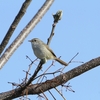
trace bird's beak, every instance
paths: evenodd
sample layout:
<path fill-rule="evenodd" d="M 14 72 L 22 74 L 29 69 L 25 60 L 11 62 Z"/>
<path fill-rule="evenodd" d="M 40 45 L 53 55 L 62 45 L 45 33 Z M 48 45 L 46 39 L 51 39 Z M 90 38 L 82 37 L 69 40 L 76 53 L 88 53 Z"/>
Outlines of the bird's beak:
<path fill-rule="evenodd" d="M 28 42 L 31 42 L 31 40 L 28 40 Z"/>

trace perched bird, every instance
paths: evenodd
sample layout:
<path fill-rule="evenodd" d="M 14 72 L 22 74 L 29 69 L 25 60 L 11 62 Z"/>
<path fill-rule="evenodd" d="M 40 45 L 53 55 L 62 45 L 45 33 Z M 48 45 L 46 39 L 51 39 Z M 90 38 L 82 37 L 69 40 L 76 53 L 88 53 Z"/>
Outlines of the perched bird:
<path fill-rule="evenodd" d="M 63 65 L 67 66 L 68 64 L 60 59 L 56 57 L 56 56 L 53 51 L 49 48 L 49 46 L 39 39 L 38 38 L 34 38 L 31 40 L 28 41 L 31 42 L 32 48 L 34 53 L 37 58 L 41 59 L 41 61 L 43 64 L 47 62 L 47 60 L 51 60 L 49 59 L 55 60 L 62 64 Z"/>

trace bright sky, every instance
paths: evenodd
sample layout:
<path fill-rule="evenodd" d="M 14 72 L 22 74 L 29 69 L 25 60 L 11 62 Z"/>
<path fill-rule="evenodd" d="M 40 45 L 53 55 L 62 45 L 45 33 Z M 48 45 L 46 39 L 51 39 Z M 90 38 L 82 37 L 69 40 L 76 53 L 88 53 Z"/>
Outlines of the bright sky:
<path fill-rule="evenodd" d="M 38 25 L 35 28 L 28 36 L 23 43 L 15 52 L 8 62 L 5 65 L 1 71 L 0 69 L 0 78 L 1 82 L 0 83 L 0 92 L 4 92 L 12 89 L 12 86 L 6 82 L 12 82 L 19 83 L 19 78 L 21 83 L 21 79 L 25 78 L 25 74 L 22 70 L 27 70 L 30 63 L 30 62 L 27 58 L 26 60 L 26 55 L 27 55 L 33 60 L 36 58 L 32 51 L 31 44 L 27 41 L 29 40 L 36 37 L 41 39 L 42 40 L 46 43 L 48 38 L 50 34 L 53 21 L 52 13 L 56 13 L 59 10 L 63 10 L 63 16 L 61 21 L 59 21 L 55 30 L 55 34 L 51 43 L 50 46 L 58 57 L 61 56 L 62 59 L 67 62 L 79 51 L 79 55 L 73 60 L 77 61 L 81 61 L 86 62 L 90 60 L 99 56 L 100 56 L 100 49 L 99 45 L 100 39 L 100 0 L 64 0 L 66 1 L 59 0 L 55 0 L 55 1 L 49 10 Z M 99 73 L 100 75 L 100 67 L 97 67 L 69 81 L 72 88 L 75 92 L 75 93 L 68 91 L 66 91 L 63 87 L 63 93 L 66 100 L 100 100 L 100 78 Z M 16 0 L 1 0 L 0 5 L 0 11 L 1 15 L 0 20 L 1 33 L 0 38 L 0 43 L 8 30 L 11 24 L 18 12 L 24 0 L 14 1 Z M 38 10 L 45 0 L 39 0 L 41 1 L 35 0 L 36 1 L 33 0 L 31 4 L 26 12 L 25 16 L 22 19 L 14 33 L 8 45 L 7 44 L 7 48 L 9 45 L 15 38 L 30 20 Z M 51 67 L 48 71 L 48 72 L 52 72 L 62 67 L 59 63 L 56 62 L 55 64 L 56 65 Z M 65 72 L 80 65 L 82 63 L 71 63 L 65 70 Z M 55 91 L 57 90 L 52 89 L 51 91 L 57 100 L 63 100 L 61 96 Z M 51 61 L 48 61 L 43 67 L 43 71 L 45 71 L 47 67 L 51 64 Z M 37 95 L 35 96 L 33 95 L 28 97 L 32 100 L 38 100 Z M 49 99 L 49 100 L 53 100 L 52 96 L 47 92 L 44 94 L 46 94 Z M 33 66 L 30 73 L 33 73 L 36 67 L 34 64 Z M 40 74 L 44 73 L 41 70 Z M 61 87 L 58 87 L 59 90 L 61 90 Z M 53 76 L 49 76 L 50 79 Z"/>

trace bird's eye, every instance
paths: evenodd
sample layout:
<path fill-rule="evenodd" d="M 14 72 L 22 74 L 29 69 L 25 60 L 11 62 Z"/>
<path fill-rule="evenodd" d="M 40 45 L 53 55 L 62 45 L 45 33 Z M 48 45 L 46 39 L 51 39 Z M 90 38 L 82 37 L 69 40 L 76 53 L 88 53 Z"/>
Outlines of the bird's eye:
<path fill-rule="evenodd" d="M 34 42 L 36 42 L 36 39 L 34 39 Z"/>

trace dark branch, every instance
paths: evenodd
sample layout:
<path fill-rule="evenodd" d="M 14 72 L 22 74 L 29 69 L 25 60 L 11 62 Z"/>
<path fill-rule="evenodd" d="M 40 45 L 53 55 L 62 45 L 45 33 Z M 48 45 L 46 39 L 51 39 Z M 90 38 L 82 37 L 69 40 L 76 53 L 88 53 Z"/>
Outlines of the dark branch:
<path fill-rule="evenodd" d="M 42 83 L 29 85 L 23 92 L 24 93 L 19 93 L 18 91 L 17 93 L 15 92 L 19 89 L 15 89 L 4 93 L 0 93 L 0 100 L 1 100 L 1 98 L 4 100 L 8 100 L 10 99 L 8 98 L 12 99 L 19 97 L 23 95 L 26 95 L 26 91 L 27 93 L 32 95 L 33 94 L 39 94 L 53 88 L 54 88 L 65 83 L 71 79 L 76 77 L 84 73 L 85 72 L 90 70 L 100 65 L 100 57 L 93 59 L 88 62 L 85 63 L 67 72 L 56 77 L 51 80 L 49 80 L 45 82 Z M 5 97 L 9 97 L 7 98 Z M 42 92 L 41 91 L 42 89 Z M 7 99 L 4 99 L 5 98 Z"/>

